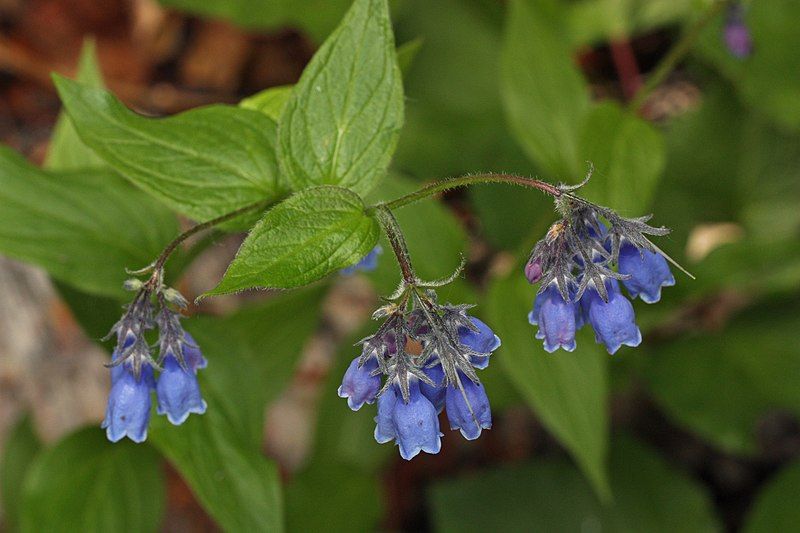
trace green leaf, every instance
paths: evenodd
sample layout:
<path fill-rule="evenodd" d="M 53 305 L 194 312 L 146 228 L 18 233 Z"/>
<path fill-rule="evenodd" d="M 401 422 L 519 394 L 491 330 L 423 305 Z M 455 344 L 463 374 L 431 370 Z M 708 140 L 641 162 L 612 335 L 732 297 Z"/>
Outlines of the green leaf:
<path fill-rule="evenodd" d="M 239 105 L 244 108 L 260 111 L 277 123 L 279 120 L 286 103 L 290 97 L 294 86 L 292 85 L 285 85 L 283 86 L 271 87 L 242 100 Z"/>
<path fill-rule="evenodd" d="M 407 75 L 412 66 L 417 55 L 423 46 L 424 40 L 422 37 L 418 37 L 400 45 L 397 49 L 397 57 L 398 65 L 404 78 Z"/>
<path fill-rule="evenodd" d="M 112 167 L 139 187 L 172 208 L 198 221 L 205 221 L 262 200 L 276 199 L 284 192 L 280 183 L 275 152 L 276 124 L 261 112 L 231 106 L 216 105 L 197 109 L 163 119 L 146 118 L 129 110 L 110 94 L 55 75 L 55 82 L 62 100 L 81 139 Z"/>
<path fill-rule="evenodd" d="M 645 373 L 650 391 L 658 403 L 672 419 L 728 453 L 753 454 L 757 452 L 756 426 L 761 417 L 778 408 L 800 415 L 800 394 L 794 377 L 800 373 L 800 354 L 796 349 L 795 333 L 800 327 L 800 315 L 796 306 L 773 306 L 763 304 L 732 320 L 724 331 L 700 335 L 686 335 L 672 342 L 654 347 L 646 359 Z M 753 276 L 752 271 L 748 271 L 744 277 Z"/>
<path fill-rule="evenodd" d="M 714 63 L 734 84 L 741 98 L 750 106 L 757 109 L 782 127 L 796 131 L 800 130 L 800 58 L 795 52 L 800 46 L 800 34 L 796 30 L 796 21 L 800 15 L 800 4 L 793 0 L 776 0 L 772 2 L 748 2 L 745 19 L 752 35 L 754 46 L 752 55 L 744 60 L 733 57 L 727 49 L 722 38 L 724 17 L 720 17 L 706 29 L 701 39 L 698 51 L 704 58 Z"/>
<path fill-rule="evenodd" d="M 41 447 L 41 443 L 34 431 L 29 418 L 25 417 L 16 424 L 6 437 L 3 456 L 0 462 L 0 492 L 2 496 L 3 509 L 6 524 L 12 532 L 18 530 L 22 499 L 22 490 L 24 479 Z"/>
<path fill-rule="evenodd" d="M 649 206 L 665 164 L 665 148 L 662 134 L 648 123 L 634 115 L 626 112 L 615 102 L 605 102 L 594 106 L 589 113 L 584 124 L 581 139 L 581 155 L 594 164 L 596 171 L 588 185 L 580 193 L 602 205 L 611 206 L 622 214 L 633 216 L 642 214 Z"/>
<path fill-rule="evenodd" d="M 208 405 L 207 412 L 201 416 L 192 416 L 180 427 L 169 426 L 163 417 L 157 417 L 151 424 L 150 438 L 179 471 L 204 507 L 223 529 L 230 531 L 277 531 L 283 528 L 282 500 L 279 476 L 273 463 L 261 455 L 265 406 L 284 389 L 291 377 L 302 348 L 318 325 L 318 311 L 325 287 L 319 286 L 280 295 L 256 306 L 250 307 L 223 318 L 200 317 L 186 324 L 208 361 L 208 369 L 199 373 L 203 395 Z"/>
<path fill-rule="evenodd" d="M 509 378 L 544 424 L 565 446 L 572 454 L 602 498 L 609 496 L 606 462 L 609 420 L 607 406 L 608 384 L 606 354 L 595 345 L 588 335 L 580 335 L 576 352 L 558 352 L 550 355 L 544 351 L 539 340 L 534 338 L 535 328 L 526 321 L 536 292 L 521 275 L 515 275 L 509 278 L 495 281 L 489 291 L 487 301 L 489 322 L 503 342 L 495 357 L 505 370 Z"/>
<path fill-rule="evenodd" d="M 781 470 L 762 490 L 757 496 L 743 530 L 747 533 L 769 533 L 781 531 L 791 531 L 796 527 L 800 518 L 800 508 L 797 504 L 797 497 L 800 492 L 800 462 L 795 462 Z"/>
<path fill-rule="evenodd" d="M 31 467 L 24 484 L 21 532 L 62 531 L 103 532 L 109 531 L 158 532 L 164 508 L 164 481 L 159 458 L 149 446 L 123 442 L 113 444 L 107 441 L 103 432 L 94 426 L 74 433 L 39 455 Z"/>
<path fill-rule="evenodd" d="M 269 288 L 293 288 L 313 282 L 332 272 L 356 263 L 374 247 L 378 239 L 380 228 L 375 218 L 366 214 L 364 202 L 353 192 L 338 187 L 324 186 L 301 191 L 273 208 L 255 225 L 242 245 L 219 285 L 204 296 L 229 293 L 256 287 Z"/>
<path fill-rule="evenodd" d="M 614 503 L 604 508 L 574 467 L 561 461 L 541 461 L 490 470 L 435 484 L 430 492 L 435 530 L 440 532 L 519 531 L 598 531 L 709 532 L 718 531 L 720 527 L 713 515 L 711 500 L 697 484 L 678 473 L 652 451 L 628 437 L 615 439 L 611 460 L 611 482 L 615 496 Z"/>
<path fill-rule="evenodd" d="M 549 1 L 511 0 L 501 59 L 501 89 L 507 118 L 515 137 L 532 160 L 550 175 L 567 178 L 581 175 L 580 163 L 583 159 L 578 141 L 584 117 L 589 105 L 588 92 L 580 72 L 573 62 L 569 45 L 562 24 L 564 17 L 559 5 Z"/>
<path fill-rule="evenodd" d="M 200 373 L 204 396 L 211 409 L 221 412 L 229 423 L 228 430 L 254 449 L 258 449 L 263 439 L 264 406 L 276 398 L 291 378 L 303 346 L 318 325 L 320 304 L 326 289 L 325 284 L 280 294 L 259 305 L 248 307 L 223 318 L 199 317 L 188 322 L 186 326 L 201 347 L 211 369 Z"/>
<path fill-rule="evenodd" d="M 363 194 L 369 191 L 384 174 L 396 145 L 403 118 L 403 91 L 386 0 L 356 0 L 341 24 L 317 52 L 304 71 L 283 111 L 279 124 L 278 152 L 282 172 L 295 190 L 315 185 L 339 185 Z"/>
<path fill-rule="evenodd" d="M 44 165 L 48 169 L 61 170 L 103 166 L 103 161 L 80 140 L 66 113 L 62 111 L 59 115 L 51 139 Z M 79 60 L 76 80 L 87 86 L 100 89 L 104 87 L 102 76 L 96 55 L 95 41 L 88 37 L 84 42 Z"/>
<path fill-rule="evenodd" d="M 233 433 L 229 432 L 219 413 L 209 405 L 208 412 L 201 416 L 191 416 L 179 429 L 168 425 L 161 416 L 151 424 L 150 439 L 180 473 L 204 508 L 225 531 L 283 531 L 282 499 L 277 468 L 257 450 L 244 445 Z"/>
<path fill-rule="evenodd" d="M 8 148 L 0 147 L 0 237 L 0 253 L 42 266 L 54 277 L 84 291 L 98 295 L 120 296 L 126 268 L 139 268 L 149 263 L 177 232 L 177 224 L 173 215 L 110 171 L 101 169 L 56 173 L 42 171 Z"/>

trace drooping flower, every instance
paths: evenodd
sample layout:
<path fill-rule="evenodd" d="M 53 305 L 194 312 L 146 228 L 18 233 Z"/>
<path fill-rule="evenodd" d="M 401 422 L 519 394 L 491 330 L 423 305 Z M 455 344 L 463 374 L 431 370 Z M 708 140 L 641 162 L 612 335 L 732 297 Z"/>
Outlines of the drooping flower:
<path fill-rule="evenodd" d="M 414 381 L 409 385 L 409 397 L 407 402 L 401 397 L 396 400 L 392 414 L 392 420 L 401 457 L 409 461 L 422 451 L 432 454 L 438 453 L 441 448 L 441 436 L 436 408 L 419 390 L 418 382 Z"/>
<path fill-rule="evenodd" d="M 100 426 L 106 430 L 107 438 L 112 442 L 117 442 L 126 436 L 136 443 L 140 443 L 146 440 L 151 408 L 151 393 L 154 388 L 153 373 L 152 369 L 149 365 L 144 367 L 137 378 L 129 365 L 121 365 L 112 369 L 112 385 L 109 396 L 104 420 Z"/>
<path fill-rule="evenodd" d="M 185 342 L 182 347 L 185 366 L 180 365 L 179 360 L 170 352 L 164 358 L 163 369 L 156 382 L 157 402 L 157 414 L 166 415 L 170 423 L 180 426 L 192 413 L 204 414 L 208 406 L 202 397 L 196 373 L 199 368 L 205 368 L 207 364 L 193 338 L 185 332 Z"/>
<path fill-rule="evenodd" d="M 550 354 L 560 348 L 570 352 L 576 348 L 575 333 L 583 324 L 580 307 L 571 301 L 565 301 L 556 285 L 550 284 L 536 296 L 533 310 L 528 314 L 529 323 L 538 326 L 536 338 L 543 340 L 544 348 Z"/>
<path fill-rule="evenodd" d="M 462 436 L 468 440 L 473 440 L 479 437 L 483 429 L 490 429 L 492 425 L 492 417 L 488 398 L 482 384 L 474 382 L 460 373 L 460 381 L 463 391 L 455 384 L 448 385 L 446 395 L 446 411 L 451 430 L 460 430 Z"/>
<path fill-rule="evenodd" d="M 433 454 L 439 453 L 441 446 L 441 436 L 436 408 L 420 391 L 418 381 L 413 380 L 409 384 L 408 399 L 404 400 L 397 384 L 393 384 L 384 391 L 378 399 L 378 412 L 375 418 L 376 426 L 374 435 L 377 442 L 382 444 L 395 440 L 404 459 L 409 460 L 417 455 L 422 451 Z"/>
<path fill-rule="evenodd" d="M 619 253 L 619 272 L 630 277 L 621 281 L 632 298 L 640 297 L 645 303 L 654 303 L 659 301 L 661 297 L 661 288 L 675 285 L 675 279 L 663 255 L 644 249 L 637 248 L 626 242 L 621 245 Z"/>
<path fill-rule="evenodd" d="M 607 279 L 605 285 L 608 301 L 604 301 L 594 286 L 587 289 L 580 301 L 582 307 L 587 320 L 591 325 L 595 333 L 596 342 L 605 345 L 608 352 L 613 355 L 623 345 L 635 347 L 641 343 L 642 337 L 639 329 L 635 322 L 635 317 L 632 304 L 620 291 L 618 283 L 615 279 Z"/>
<path fill-rule="evenodd" d="M 472 364 L 475 368 L 484 369 L 489 365 L 489 356 L 501 346 L 501 339 L 482 321 L 476 317 L 468 316 L 473 328 L 462 326 L 458 328 L 459 341 L 466 346 L 478 354 L 472 357 Z"/>
<path fill-rule="evenodd" d="M 382 248 L 380 245 L 376 245 L 368 254 L 355 264 L 340 270 L 340 273 L 344 275 L 351 275 L 359 271 L 369 272 L 375 270 L 378 265 L 378 260 L 379 256 L 382 252 Z"/>
<path fill-rule="evenodd" d="M 344 375 L 342 382 L 337 392 L 340 398 L 347 398 L 350 409 L 357 412 L 365 403 L 370 404 L 374 402 L 378 392 L 381 387 L 381 380 L 380 376 L 374 372 L 378 369 L 378 362 L 376 357 L 370 355 L 364 362 L 361 356 L 354 358 Z"/>

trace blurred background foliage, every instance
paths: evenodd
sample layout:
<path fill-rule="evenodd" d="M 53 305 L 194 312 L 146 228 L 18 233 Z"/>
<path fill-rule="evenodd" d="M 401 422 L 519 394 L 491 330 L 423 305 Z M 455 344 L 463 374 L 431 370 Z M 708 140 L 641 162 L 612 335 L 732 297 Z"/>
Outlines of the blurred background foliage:
<path fill-rule="evenodd" d="M 659 245 L 696 275 L 696 282 L 682 275 L 657 306 L 635 305 L 645 341 L 610 358 L 584 331 L 574 353 L 545 354 L 526 319 L 535 293 L 520 274 L 529 249 L 555 217 L 549 200 L 538 192 L 503 186 L 478 186 L 398 211 L 419 275 L 430 279 L 445 276 L 467 257 L 467 275 L 442 291 L 443 300 L 478 303 L 474 313 L 495 328 L 504 343 L 483 375 L 496 419 L 491 433 L 472 443 L 447 434 L 441 454 L 402 463 L 389 447 L 374 443 L 372 409 L 351 413 L 335 392 L 356 340 L 371 330 L 369 322 L 330 342 L 337 354 L 319 378 L 310 451 L 297 465 L 264 450 L 264 408 L 302 376 L 301 354 L 331 319 L 319 310 L 340 280 L 243 304 L 236 312 L 187 320 L 211 365 L 202 376 L 209 412 L 175 429 L 155 420 L 148 445 L 109 445 L 95 426 L 43 444 L 30 417 L 24 418 L 6 435 L 0 473 L 6 530 L 145 531 L 178 530 L 169 517 L 181 497 L 197 502 L 209 516 L 189 527 L 248 532 L 285 526 L 292 531 L 430 530 L 443 531 L 783 531 L 795 529 L 800 505 L 800 386 L 800 299 L 800 31 L 800 3 L 792 0 L 755 0 L 745 5 L 755 50 L 746 59 L 733 58 L 722 40 L 724 12 L 707 24 L 690 53 L 640 107 L 625 86 L 649 75 L 677 41 L 714 3 L 710 0 L 398 0 L 391 2 L 405 79 L 406 123 L 391 172 L 374 192 L 374 199 L 391 199 L 428 180 L 483 170 L 514 172 L 572 184 L 582 180 L 589 159 L 597 168 L 586 195 L 629 216 L 654 213 L 654 222 L 674 229 Z M 0 253 L 45 267 L 75 317 L 92 339 L 99 339 L 115 319 L 124 267 L 145 265 L 178 230 L 177 217 L 119 178 L 78 140 L 61 118 L 42 171 L 6 147 L 0 151 Z M 181 20 L 190 20 L 194 32 L 209 20 L 225 20 L 272 44 L 259 50 L 284 56 L 285 72 L 189 92 L 178 108 L 219 99 L 234 102 L 269 86 L 292 84 L 312 51 L 337 24 L 350 0 L 160 0 Z M 11 1 L 5 8 L 9 36 L 0 37 L 0 67 L 6 92 L 21 78 L 47 85 L 13 57 L 29 5 Z M 96 47 L 107 84 L 137 109 L 163 114 L 175 111 L 148 93 L 133 93 L 109 64 L 106 35 Z M 389 294 L 399 278 L 390 254 L 384 252 L 379 269 L 368 275 L 377 294 Z M 172 261 L 170 276 L 187 279 L 196 255 L 214 241 L 207 239 Z M 4 140 L 36 160 L 42 159 L 19 134 L 25 120 L 4 125 Z M 172 58 L 143 78 L 146 87 L 174 79 L 177 59 Z M 91 46 L 86 46 L 80 78 L 97 86 L 102 82 Z M 270 91 L 243 105 L 277 114 L 284 96 Z M 192 296 L 204 289 L 185 281 Z"/>

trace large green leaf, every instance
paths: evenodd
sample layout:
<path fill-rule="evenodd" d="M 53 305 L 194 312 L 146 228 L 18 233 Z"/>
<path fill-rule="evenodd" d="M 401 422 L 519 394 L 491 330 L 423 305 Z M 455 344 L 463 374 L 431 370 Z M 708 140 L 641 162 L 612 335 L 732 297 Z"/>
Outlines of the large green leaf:
<path fill-rule="evenodd" d="M 292 288 L 313 282 L 332 272 L 356 263 L 374 247 L 378 239 L 380 228 L 374 217 L 366 214 L 364 202 L 355 193 L 339 187 L 323 186 L 301 191 L 272 209 L 255 225 L 242 245 L 219 285 L 205 295 L 225 294 L 255 287 L 272 288 Z"/>
<path fill-rule="evenodd" d="M 54 277 L 87 292 L 99 295 L 120 296 L 126 268 L 139 268 L 151 262 L 164 246 L 177 232 L 177 224 L 173 215 L 110 171 L 101 169 L 56 173 L 42 171 L 8 148 L 0 147 L 0 231 L 0 253 L 42 266 Z"/>
<path fill-rule="evenodd" d="M 644 213 L 651 201 L 665 162 L 665 149 L 662 135 L 652 125 L 632 114 L 626 112 L 615 102 L 604 102 L 593 107 L 587 117 L 581 135 L 581 155 L 594 164 L 596 170 L 591 182 L 579 193 L 603 205 L 611 206 L 626 216 L 637 216 Z"/>
<path fill-rule="evenodd" d="M 585 113 L 589 105 L 588 92 L 579 70 L 572 60 L 570 46 L 563 28 L 564 13 L 554 1 L 512 0 L 508 14 L 502 56 L 501 89 L 508 121 L 517 139 L 528 155 L 548 174 L 565 179 L 577 177 L 581 172 L 580 163 L 583 159 L 578 141 Z"/>
<path fill-rule="evenodd" d="M 300 189 L 315 185 L 339 185 L 363 194 L 369 191 L 383 175 L 393 153 L 403 120 L 403 91 L 386 0 L 356 0 L 341 24 L 317 52 L 304 71 L 283 111 L 279 124 L 278 153 L 282 171 L 293 188 Z"/>
<path fill-rule="evenodd" d="M 757 496 L 743 530 L 747 533 L 768 533 L 794 530 L 800 520 L 800 508 L 797 504 L 800 491 L 800 463 L 795 462 L 781 471 L 762 489 L 761 493 Z"/>
<path fill-rule="evenodd" d="M 800 393 L 794 377 L 800 373 L 800 354 L 796 348 L 795 333 L 800 326 L 800 316 L 796 306 L 764 304 L 733 320 L 724 331 L 705 334 L 685 335 L 669 343 L 652 348 L 646 359 L 645 373 L 651 393 L 671 418 L 727 452 L 752 455 L 757 452 L 756 426 L 760 418 L 776 408 L 800 414 Z"/>
<path fill-rule="evenodd" d="M 586 531 L 711 532 L 719 530 L 719 525 L 713 515 L 711 501 L 698 485 L 682 476 L 651 451 L 628 437 L 615 439 L 611 459 L 611 483 L 616 499 L 604 508 L 574 467 L 562 461 L 538 461 L 524 465 L 490 470 L 435 484 L 431 493 L 435 531 L 448 532 L 496 531 L 500 533 L 519 531 Z"/>
<path fill-rule="evenodd" d="M 186 324 L 208 361 L 208 368 L 199 373 L 204 398 L 209 407 L 203 416 L 192 416 L 180 427 L 169 426 L 162 416 L 152 422 L 150 438 L 179 471 L 204 507 L 225 531 L 278 531 L 284 526 L 280 482 L 276 467 L 261 454 L 265 406 L 285 388 L 302 348 L 317 325 L 319 306 L 325 287 L 319 286 L 284 294 L 224 318 L 199 318 Z"/>
<path fill-rule="evenodd" d="M 536 290 L 520 275 L 496 281 L 490 288 L 487 301 L 489 321 L 503 343 L 495 356 L 496 364 L 501 364 L 509 378 L 544 424 L 565 446 L 573 455 L 603 499 L 609 496 L 606 462 L 609 420 L 607 402 L 608 385 L 606 355 L 585 335 L 579 336 L 577 349 L 571 353 L 560 351 L 550 355 L 544 351 L 539 340 L 534 338 L 535 328 L 528 323 L 527 316 L 531 309 Z"/>
<path fill-rule="evenodd" d="M 208 220 L 262 200 L 277 199 L 284 191 L 280 183 L 275 151 L 276 124 L 263 113 L 238 107 L 218 105 L 201 108 L 163 119 L 147 118 L 132 112 L 108 92 L 56 76 L 55 80 L 60 96 L 81 139 L 110 166 L 142 189 L 172 208 L 198 221 Z"/>
<path fill-rule="evenodd" d="M 283 531 L 283 514 L 280 482 L 276 466 L 261 454 L 259 450 L 245 445 L 227 428 L 220 412 L 209 405 L 209 411 L 204 415 L 191 417 L 179 428 L 168 426 L 162 416 L 151 424 L 150 439 L 181 474 L 205 509 L 225 531 Z"/>
<path fill-rule="evenodd" d="M 73 434 L 39 455 L 31 467 L 25 481 L 20 529 L 24 532 L 59 531 L 104 532 L 110 531 L 133 532 L 158 531 L 164 507 L 164 480 L 158 455 L 148 446 L 124 442 L 113 444 L 107 441 L 103 432 L 93 426 Z"/>
<path fill-rule="evenodd" d="M 12 532 L 18 530 L 22 499 L 22 492 L 24 480 L 30 468 L 41 448 L 41 444 L 32 427 L 30 419 L 25 417 L 16 424 L 6 437 L 2 459 L 0 463 L 0 490 L 5 523 Z"/>
<path fill-rule="evenodd" d="M 44 165 L 46 168 L 61 170 L 103 166 L 103 160 L 83 143 L 72 125 L 66 113 L 62 111 L 59 115 L 53 131 Z M 84 42 L 79 61 L 76 79 L 81 83 L 94 88 L 103 88 L 103 81 L 96 55 L 95 41 L 87 38 Z"/>

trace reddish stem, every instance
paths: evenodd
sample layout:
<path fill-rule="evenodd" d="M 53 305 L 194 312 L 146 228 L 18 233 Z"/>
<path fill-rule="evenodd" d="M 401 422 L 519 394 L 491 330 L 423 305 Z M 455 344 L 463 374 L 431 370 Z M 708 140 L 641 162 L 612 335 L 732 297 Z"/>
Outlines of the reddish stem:
<path fill-rule="evenodd" d="M 610 48 L 612 57 L 620 82 L 625 99 L 628 101 L 632 99 L 642 86 L 642 81 L 635 55 L 629 41 L 625 39 L 611 41 Z"/>

